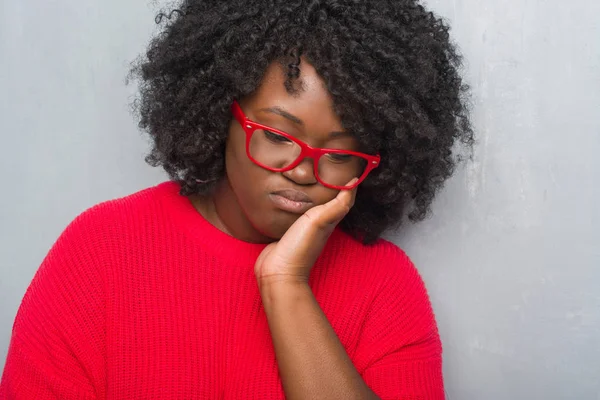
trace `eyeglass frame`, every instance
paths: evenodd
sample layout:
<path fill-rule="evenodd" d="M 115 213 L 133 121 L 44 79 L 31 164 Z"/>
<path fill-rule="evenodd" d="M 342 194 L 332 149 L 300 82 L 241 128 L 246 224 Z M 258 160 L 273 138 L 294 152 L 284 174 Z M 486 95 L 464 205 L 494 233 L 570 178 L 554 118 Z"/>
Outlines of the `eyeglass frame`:
<path fill-rule="evenodd" d="M 337 149 L 319 148 L 313 147 L 306 143 L 285 132 L 266 125 L 261 124 L 250 119 L 245 115 L 238 102 L 234 99 L 231 107 L 231 111 L 234 117 L 243 129 L 246 135 L 246 153 L 249 159 L 259 166 L 273 172 L 285 172 L 294 169 L 306 158 L 312 158 L 314 165 L 313 169 L 314 175 L 318 182 L 326 187 L 338 190 L 351 190 L 363 182 L 371 171 L 379 166 L 381 158 L 379 154 L 373 155 L 349 150 Z M 270 167 L 256 160 L 250 153 L 250 143 L 252 136 L 257 129 L 265 130 L 282 136 L 286 138 L 300 146 L 301 151 L 296 160 L 289 165 L 283 168 L 276 168 Z M 349 186 L 341 186 L 328 184 L 322 181 L 318 173 L 320 157 L 328 153 L 346 154 L 360 157 L 368 161 L 365 170 L 355 183 Z"/>

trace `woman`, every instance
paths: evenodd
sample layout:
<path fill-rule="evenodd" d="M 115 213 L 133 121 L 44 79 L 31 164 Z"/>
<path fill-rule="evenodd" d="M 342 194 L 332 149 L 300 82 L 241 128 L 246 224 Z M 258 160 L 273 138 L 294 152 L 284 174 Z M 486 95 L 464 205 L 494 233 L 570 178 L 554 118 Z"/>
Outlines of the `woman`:
<path fill-rule="evenodd" d="M 139 125 L 151 135 L 154 145 L 148 161 L 167 170 L 171 181 L 129 196 L 98 205 L 82 214 L 65 230 L 44 261 L 25 296 L 17 316 L 0 390 L 1 399 L 248 399 L 442 399 L 441 346 L 433 314 L 422 280 L 405 254 L 394 245 L 379 238 L 383 232 L 398 225 L 405 215 L 415 220 L 424 218 L 434 195 L 456 165 L 450 151 L 456 141 L 471 142 L 472 135 L 463 98 L 465 90 L 458 69 L 460 61 L 449 39 L 446 25 L 414 1 L 319 0 L 307 1 L 187 1 L 169 15 L 164 27 L 133 71 L 140 81 Z"/>

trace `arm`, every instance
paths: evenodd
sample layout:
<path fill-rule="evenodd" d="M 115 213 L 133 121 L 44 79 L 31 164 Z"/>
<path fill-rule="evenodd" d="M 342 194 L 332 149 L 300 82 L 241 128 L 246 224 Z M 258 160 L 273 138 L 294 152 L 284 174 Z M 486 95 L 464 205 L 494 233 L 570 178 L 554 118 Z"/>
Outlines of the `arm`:
<path fill-rule="evenodd" d="M 377 398 L 365 383 L 355 368 L 329 322 L 318 304 L 308 284 L 311 269 L 334 228 L 354 204 L 356 190 L 340 192 L 336 198 L 325 204 L 313 208 L 301 216 L 278 242 L 270 244 L 260 255 L 255 266 L 255 273 L 271 333 L 281 378 L 286 398 L 293 399 L 373 399 Z"/>
<path fill-rule="evenodd" d="M 441 372 L 441 345 L 425 288 L 416 270 L 405 255 L 395 246 L 382 262 L 388 266 L 389 276 L 381 280 L 381 285 L 365 318 L 357 353 L 352 361 L 360 369 L 355 368 L 316 301 L 308 284 L 310 271 L 332 231 L 353 204 L 355 191 L 341 191 L 334 200 L 309 210 L 296 221 L 279 241 L 268 245 L 258 258 L 255 265 L 255 273 L 269 325 L 285 394 L 288 399 L 363 399 L 376 398 L 401 400 L 443 400 L 443 386 Z"/>
<path fill-rule="evenodd" d="M 386 257 L 388 265 L 382 266 L 383 278 L 366 317 L 362 322 L 362 334 L 353 359 L 368 386 L 383 399 L 422 400 L 441 400 L 445 399 L 442 372 L 442 347 L 434 315 L 424 283 L 415 267 L 407 256 L 394 245 Z"/>
<path fill-rule="evenodd" d="M 278 279 L 264 282 L 259 285 L 271 332 L 284 388 L 288 398 L 360 399 L 379 398 L 387 400 L 444 400 L 444 390 L 442 372 L 442 348 L 433 312 L 425 286 L 418 272 L 406 255 L 394 247 L 387 260 L 392 267 L 385 269 L 382 281 L 362 323 L 362 334 L 352 362 L 349 358 L 306 283 Z"/>
<path fill-rule="evenodd" d="M 30 285 L 23 299 L 14 323 L 8 355 L 0 384 L 0 400 L 63 400 L 94 400 L 103 393 L 96 393 L 96 387 L 102 387 L 104 355 L 102 351 L 103 336 L 104 306 L 103 284 L 94 262 L 96 255 L 94 250 L 88 250 L 95 247 L 89 235 L 93 229 L 80 216 L 61 236 L 41 265 Z"/>
<path fill-rule="evenodd" d="M 260 290 L 271 333 L 286 398 L 291 399 L 325 399 L 329 400 L 374 399 L 378 398 L 369 388 L 358 373 L 326 317 L 317 302 L 308 284 L 300 281 L 295 282 L 275 279 L 260 282 Z"/>

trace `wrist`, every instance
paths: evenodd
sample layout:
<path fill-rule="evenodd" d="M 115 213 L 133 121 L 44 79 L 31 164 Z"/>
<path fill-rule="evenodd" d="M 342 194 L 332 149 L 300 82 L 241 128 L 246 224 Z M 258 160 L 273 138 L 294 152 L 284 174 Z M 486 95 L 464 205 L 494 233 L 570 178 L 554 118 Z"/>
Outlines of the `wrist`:
<path fill-rule="evenodd" d="M 273 304 L 277 303 L 282 305 L 290 300 L 293 303 L 297 304 L 304 299 L 314 297 L 307 278 L 291 276 L 268 276 L 258 280 L 259 291 L 265 307 L 268 307 Z"/>
<path fill-rule="evenodd" d="M 281 273 L 262 273 L 261 275 L 257 274 L 255 275 L 259 288 L 268 288 L 272 286 L 299 285 L 308 285 L 309 277 L 301 274 Z"/>
<path fill-rule="evenodd" d="M 272 290 L 276 291 L 280 289 L 284 290 L 296 288 L 301 287 L 308 287 L 308 277 L 301 276 L 295 275 L 288 275 L 278 274 L 276 275 L 269 275 L 257 277 L 257 283 L 261 292 L 264 290 Z"/>

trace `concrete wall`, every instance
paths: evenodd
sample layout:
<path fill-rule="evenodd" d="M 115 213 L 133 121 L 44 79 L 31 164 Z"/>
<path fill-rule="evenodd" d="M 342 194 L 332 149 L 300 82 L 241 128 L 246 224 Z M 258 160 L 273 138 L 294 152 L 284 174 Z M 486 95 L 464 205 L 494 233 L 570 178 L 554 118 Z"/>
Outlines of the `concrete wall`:
<path fill-rule="evenodd" d="M 407 250 L 419 267 L 430 290 L 445 347 L 445 377 L 449 399 L 487 400 L 520 399 L 600 399 L 600 114 L 600 2 L 593 0 L 512 0 L 502 1 L 468 0 L 432 1 L 428 5 L 453 23 L 453 34 L 466 56 L 467 76 L 473 87 L 474 121 L 478 136 L 473 162 L 459 171 L 436 200 L 433 217 L 419 225 L 409 226 L 391 238 Z M 25 289 L 48 249 L 67 223 L 81 211 L 102 200 L 130 193 L 164 179 L 160 171 L 148 168 L 142 160 L 147 144 L 127 110 L 134 89 L 123 85 L 129 62 L 141 51 L 155 28 L 153 22 L 156 5 L 144 1 L 6 0 L 0 3 L 0 172 L 0 370 L 4 363 L 12 321 Z"/>

